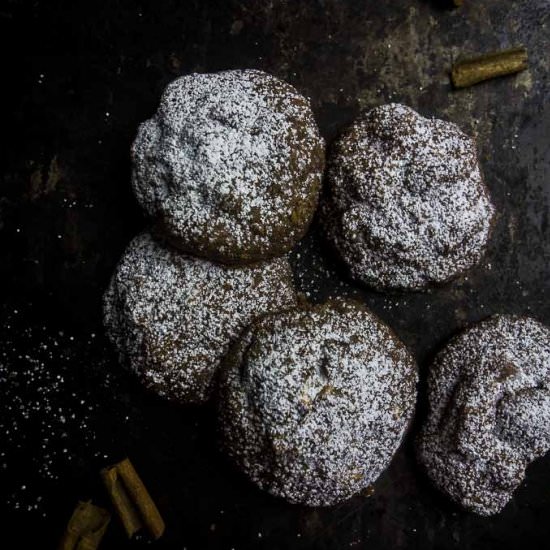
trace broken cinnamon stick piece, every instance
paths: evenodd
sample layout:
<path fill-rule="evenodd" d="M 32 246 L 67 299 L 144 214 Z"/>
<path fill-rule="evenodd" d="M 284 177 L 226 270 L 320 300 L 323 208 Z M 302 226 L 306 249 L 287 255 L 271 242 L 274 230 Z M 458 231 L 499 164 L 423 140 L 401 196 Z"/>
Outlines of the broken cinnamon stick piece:
<path fill-rule="evenodd" d="M 96 550 L 100 543 L 106 530 L 111 518 L 110 514 L 104 509 L 94 505 L 90 501 L 86 502 L 79 502 L 72 515 L 59 545 L 59 550 Z"/>
<path fill-rule="evenodd" d="M 165 525 L 158 509 L 149 494 L 142 481 L 135 470 L 129 459 L 125 459 L 117 465 L 117 469 L 127 489 L 130 496 L 136 504 L 145 525 L 148 529 L 151 535 L 156 539 L 162 535 L 165 529 Z"/>
<path fill-rule="evenodd" d="M 453 66 L 451 75 L 453 84 L 455 88 L 461 88 L 473 85 L 488 79 L 515 73 L 523 70 L 527 68 L 528 55 L 524 46 L 510 49 L 494 52 L 466 59 L 460 60 Z"/>
<path fill-rule="evenodd" d="M 130 539 L 136 532 L 140 530 L 143 526 L 140 516 L 129 496 L 122 480 L 119 476 L 117 470 L 117 466 L 104 469 L 101 473 L 104 484 L 108 492 L 114 507 L 120 519 L 127 534 Z"/>
<path fill-rule="evenodd" d="M 128 536 L 130 538 L 143 527 L 146 527 L 153 538 L 158 539 L 164 532 L 165 524 L 157 508 L 139 476 L 128 458 L 110 467 L 104 469 L 101 473 L 103 480 L 115 508 L 122 522 Z"/>

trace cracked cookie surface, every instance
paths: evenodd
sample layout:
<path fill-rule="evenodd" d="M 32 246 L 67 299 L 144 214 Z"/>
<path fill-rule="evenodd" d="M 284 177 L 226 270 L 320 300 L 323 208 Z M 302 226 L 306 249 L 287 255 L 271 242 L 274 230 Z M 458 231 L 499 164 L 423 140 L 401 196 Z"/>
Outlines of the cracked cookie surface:
<path fill-rule="evenodd" d="M 260 487 L 292 502 L 315 506 L 333 505 L 346 499 L 371 485 L 387 466 L 400 443 L 412 416 L 416 398 L 417 371 L 413 358 L 391 330 L 360 304 L 338 300 L 319 306 L 310 306 L 266 316 L 251 325 L 230 352 L 221 373 L 219 416 L 223 445 L 236 464 Z"/>
<path fill-rule="evenodd" d="M 376 288 L 385 289 L 420 290 L 448 281 L 475 265 L 483 254 L 493 222 L 494 212 L 478 163 L 475 142 L 452 123 L 423 117 L 410 108 L 399 104 L 387 104 L 360 115 L 336 142 L 329 157 L 327 200 L 323 203 L 323 215 L 328 238 L 348 267 L 354 278 Z"/>
<path fill-rule="evenodd" d="M 130 243 L 119 263 L 104 296 L 104 322 L 107 334 L 119 352 L 121 361 L 137 374 L 142 383 L 157 394 L 178 403 L 200 403 L 209 399 L 219 365 L 234 339 L 257 316 L 295 305 L 296 298 L 290 265 L 285 257 L 259 264 L 238 268 L 231 268 L 188 256 L 159 243 L 148 233 L 142 233 Z"/>
<path fill-rule="evenodd" d="M 157 232 L 183 251 L 212 260 L 230 264 L 244 264 L 284 254 L 304 235 L 316 209 L 324 164 L 324 144 L 312 114 L 309 101 L 290 85 L 266 73 L 255 70 L 233 70 L 210 74 L 192 74 L 179 78 L 168 85 L 155 115 L 140 126 L 132 148 L 133 169 L 132 186 L 138 201 L 155 223 Z"/>
<path fill-rule="evenodd" d="M 490 515 L 500 512 L 524 478 L 526 468 L 530 462 L 546 453 L 550 448 L 550 329 L 531 318 L 506 315 L 496 315 L 474 326 L 451 340 L 439 353 L 430 369 L 428 381 L 429 415 L 418 439 L 418 457 L 436 486 L 464 508 L 482 515 Z"/>

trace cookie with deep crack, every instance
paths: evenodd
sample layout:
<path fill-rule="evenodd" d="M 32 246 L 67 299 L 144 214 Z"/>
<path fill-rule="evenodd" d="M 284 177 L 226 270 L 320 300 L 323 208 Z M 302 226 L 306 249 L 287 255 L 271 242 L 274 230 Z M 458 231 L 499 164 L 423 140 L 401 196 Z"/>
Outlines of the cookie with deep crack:
<path fill-rule="evenodd" d="M 461 506 L 480 515 L 491 515 L 500 512 L 512 497 L 514 491 L 523 481 L 526 468 L 530 462 L 546 453 L 550 448 L 550 329 L 531 318 L 506 315 L 496 315 L 467 330 L 450 341 L 439 353 L 430 369 L 428 381 L 429 415 L 418 440 L 418 457 L 435 485 Z"/>
<path fill-rule="evenodd" d="M 416 397 L 417 370 L 413 358 L 392 331 L 363 306 L 354 302 L 332 301 L 320 306 L 303 307 L 263 317 L 249 327 L 231 350 L 220 376 L 219 418 L 223 446 L 240 469 L 258 486 L 291 502 L 315 506 L 333 505 L 350 497 L 371 485 L 387 466 L 400 443 L 413 414 Z"/>

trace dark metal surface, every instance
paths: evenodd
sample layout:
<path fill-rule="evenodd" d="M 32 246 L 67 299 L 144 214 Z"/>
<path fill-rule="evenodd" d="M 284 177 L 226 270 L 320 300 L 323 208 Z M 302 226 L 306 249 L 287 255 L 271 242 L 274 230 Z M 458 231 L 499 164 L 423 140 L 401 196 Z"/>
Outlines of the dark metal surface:
<path fill-rule="evenodd" d="M 17 529 L 24 541 L 41 541 L 44 548 L 54 546 L 78 498 L 90 497 L 106 506 L 97 471 L 109 461 L 130 455 L 157 500 L 169 527 L 158 548 L 446 548 L 545 548 L 550 535 L 550 456 L 529 467 L 527 480 L 502 515 L 484 519 L 461 511 L 432 489 L 413 459 L 412 438 L 426 406 L 421 382 L 417 420 L 408 439 L 370 497 L 358 497 L 334 509 L 308 509 L 286 504 L 258 491 L 235 471 L 217 451 L 212 410 L 173 408 L 144 393 L 129 376 L 122 373 L 101 336 L 100 295 L 125 244 L 146 224 L 130 194 L 128 150 L 138 123 L 152 114 L 164 85 L 180 73 L 250 67 L 261 68 L 289 81 L 310 97 L 322 131 L 328 142 L 362 109 L 390 101 L 402 101 L 423 113 L 451 120 L 477 136 L 484 173 L 500 215 L 485 261 L 464 278 L 429 294 L 378 294 L 352 284 L 319 238 L 315 225 L 293 256 L 298 285 L 316 301 L 331 295 L 354 295 L 363 300 L 396 330 L 418 357 L 423 382 L 430 357 L 452 333 L 494 312 L 530 313 L 550 325 L 549 282 L 550 233 L 548 218 L 550 203 L 550 3 L 546 0 L 466 2 L 460 10 L 448 11 L 435 1 L 277 0 L 139 2 L 126 0 L 97 3 L 7 0 L 0 9 L 4 61 L 2 133 L 6 139 L 0 159 L 0 270 L 5 343 L 9 341 L 10 361 L 25 369 L 25 356 L 61 329 L 75 335 L 60 342 L 70 362 L 47 359 L 44 368 L 63 373 L 66 387 L 55 399 L 62 409 L 68 396 L 84 393 L 91 404 L 88 427 L 96 435 L 91 443 L 82 445 L 76 431 L 64 441 L 74 458 L 55 480 L 44 480 L 31 469 L 43 459 L 37 440 L 21 451 L 5 433 L 1 459 L 10 465 L 0 472 L 4 534 Z M 476 53 L 523 43 L 531 54 L 529 71 L 456 92 L 450 89 L 448 70 L 459 53 Z M 114 521 L 102 548 L 139 548 L 144 542 L 126 543 L 121 529 Z M 23 486 L 41 496 L 40 512 L 14 507 Z M 33 425 L 19 426 L 33 441 Z"/>

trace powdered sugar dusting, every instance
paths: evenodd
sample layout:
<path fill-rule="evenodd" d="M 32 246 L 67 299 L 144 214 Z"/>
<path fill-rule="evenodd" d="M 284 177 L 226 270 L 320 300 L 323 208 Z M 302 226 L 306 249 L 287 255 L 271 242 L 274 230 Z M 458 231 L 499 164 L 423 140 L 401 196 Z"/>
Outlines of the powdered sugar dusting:
<path fill-rule="evenodd" d="M 295 301 L 291 270 L 286 258 L 279 258 L 268 263 L 245 268 L 228 268 L 183 255 L 156 242 L 149 233 L 143 233 L 131 242 L 116 270 L 104 298 L 104 322 L 109 336 L 119 351 L 122 361 L 128 364 L 139 376 L 145 385 L 164 397 L 180 402 L 195 403 L 208 400 L 216 371 L 232 340 L 257 316 L 293 305 Z"/>
<path fill-rule="evenodd" d="M 527 465 L 550 450 L 550 330 L 533 319 L 502 315 L 497 315 L 471 328 L 454 339 L 440 352 L 431 368 L 428 382 L 430 413 L 418 442 L 418 456 L 436 485 L 462 506 L 481 515 L 497 514 L 507 503 L 515 490 L 523 480 Z"/>
<path fill-rule="evenodd" d="M 96 344 L 95 334 L 74 336 L 70 333 L 47 326 L 29 326 L 27 305 L 23 316 L 16 310 L 7 318 L 3 314 L 2 337 L 0 344 L 0 387 L 2 391 L 0 402 L 0 431 L 2 438 L 0 449 L 0 484 L 2 488 L 3 502 L 9 509 L 24 513 L 26 518 L 36 520 L 38 516 L 45 517 L 54 515 L 60 493 L 86 469 L 94 471 L 107 460 L 113 460 L 113 445 L 109 437 L 102 433 L 100 427 L 106 420 L 119 424 L 121 408 L 115 404 L 112 395 L 121 393 L 118 379 L 107 372 L 103 346 Z"/>
<path fill-rule="evenodd" d="M 292 310 L 261 319 L 249 328 L 229 355 L 228 366 L 221 377 L 220 422 L 224 445 L 239 467 L 259 486 L 290 501 L 317 506 L 337 503 L 368 487 L 388 465 L 403 436 L 413 412 L 416 396 L 416 368 L 412 357 L 391 331 L 362 306 L 351 302 L 334 301 L 321 306 Z"/>
<path fill-rule="evenodd" d="M 420 289 L 434 283 L 442 283 L 474 265 L 481 257 L 489 235 L 494 212 L 478 166 L 475 143 L 454 124 L 440 120 L 423 118 L 410 108 L 397 104 L 388 104 L 374 109 L 358 118 L 336 144 L 329 169 L 330 198 L 326 208 L 328 234 L 354 277 L 376 287 L 387 288 Z"/>
<path fill-rule="evenodd" d="M 235 70 L 211 74 L 192 74 L 173 81 L 164 92 L 160 106 L 155 116 L 141 125 L 133 147 L 133 188 L 139 202 L 170 240 L 185 251 L 228 263 L 245 263 L 282 254 L 292 247 L 304 234 L 315 211 L 324 161 L 323 141 L 319 134 L 308 101 L 289 85 L 261 71 Z"/>

